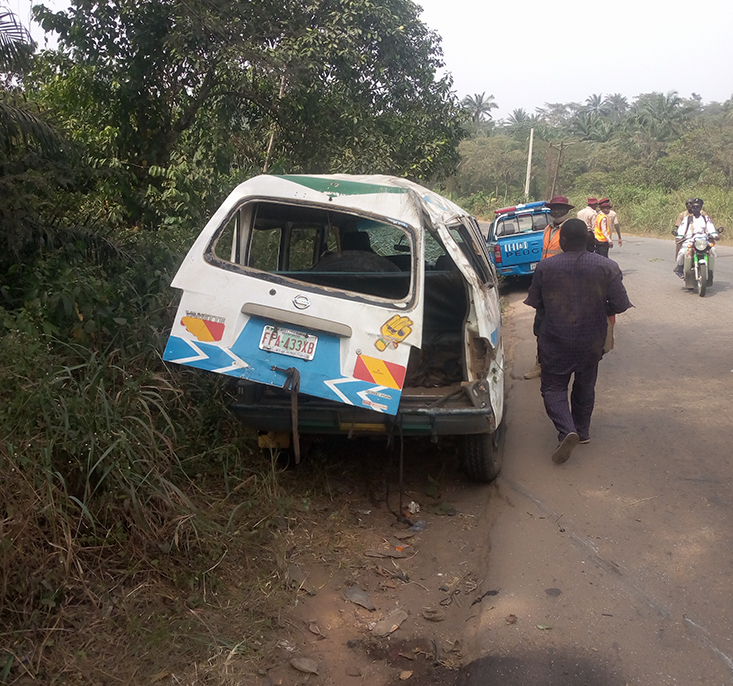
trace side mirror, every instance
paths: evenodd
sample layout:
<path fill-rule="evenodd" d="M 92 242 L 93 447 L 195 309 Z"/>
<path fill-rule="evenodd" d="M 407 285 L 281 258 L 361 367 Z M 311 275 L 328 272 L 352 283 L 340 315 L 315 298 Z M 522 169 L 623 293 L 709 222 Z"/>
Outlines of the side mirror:
<path fill-rule="evenodd" d="M 717 230 L 718 234 L 721 235 L 724 233 L 724 228 L 722 227 L 718 227 Z"/>

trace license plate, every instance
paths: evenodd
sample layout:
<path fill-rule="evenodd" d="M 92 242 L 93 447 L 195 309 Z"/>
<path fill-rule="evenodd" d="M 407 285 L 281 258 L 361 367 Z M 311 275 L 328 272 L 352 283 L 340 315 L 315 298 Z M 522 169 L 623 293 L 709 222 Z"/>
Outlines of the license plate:
<path fill-rule="evenodd" d="M 529 267 L 531 272 L 535 270 L 538 263 L 534 262 L 536 263 L 530 263 Z"/>
<path fill-rule="evenodd" d="M 284 328 L 266 325 L 263 330 L 262 336 L 259 345 L 260 349 L 306 360 L 312 360 L 315 353 L 318 337 L 310 334 Z"/>

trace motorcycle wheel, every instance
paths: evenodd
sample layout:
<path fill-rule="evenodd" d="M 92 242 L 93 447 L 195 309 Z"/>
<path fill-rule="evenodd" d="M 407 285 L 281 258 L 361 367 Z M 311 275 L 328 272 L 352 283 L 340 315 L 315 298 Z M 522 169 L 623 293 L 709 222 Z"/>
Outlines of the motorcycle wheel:
<path fill-rule="evenodd" d="M 708 286 L 709 287 L 713 285 L 713 279 L 714 277 L 713 272 L 711 269 L 708 273 L 707 287 Z"/>
<path fill-rule="evenodd" d="M 698 292 L 700 297 L 704 297 L 705 295 L 708 283 L 708 266 L 706 262 L 701 262 L 698 266 Z"/>
<path fill-rule="evenodd" d="M 503 420 L 494 432 L 487 434 L 465 435 L 461 457 L 461 464 L 466 475 L 470 480 L 487 483 L 493 481 L 499 474 L 502 466 L 505 440 L 505 424 Z"/>

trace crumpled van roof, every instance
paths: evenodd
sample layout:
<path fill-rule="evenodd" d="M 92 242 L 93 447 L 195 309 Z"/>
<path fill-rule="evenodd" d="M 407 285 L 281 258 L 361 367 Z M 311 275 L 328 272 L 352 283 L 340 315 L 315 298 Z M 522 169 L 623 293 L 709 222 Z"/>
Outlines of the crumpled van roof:
<path fill-rule="evenodd" d="M 462 208 L 442 196 L 407 179 L 385 175 L 359 175 L 335 174 L 331 175 L 262 175 L 251 178 L 235 188 L 224 204 L 227 208 L 242 198 L 254 195 L 318 202 L 329 202 L 338 208 L 377 212 L 420 229 L 419 217 L 420 210 L 427 212 L 433 222 L 447 224 L 453 222 L 458 218 L 470 216 Z"/>

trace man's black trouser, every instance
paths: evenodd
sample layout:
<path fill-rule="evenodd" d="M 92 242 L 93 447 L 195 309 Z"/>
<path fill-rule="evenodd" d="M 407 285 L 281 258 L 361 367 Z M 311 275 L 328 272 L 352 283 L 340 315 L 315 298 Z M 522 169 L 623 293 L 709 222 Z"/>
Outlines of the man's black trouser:
<path fill-rule="evenodd" d="M 596 253 L 605 257 L 608 257 L 609 250 L 610 244 L 607 242 L 596 241 L 596 245 L 595 250 Z"/>
<path fill-rule="evenodd" d="M 547 372 L 543 364 L 541 372 L 541 391 L 547 415 L 553 422 L 558 432 L 558 441 L 562 441 L 568 433 L 576 432 L 582 440 L 588 439 L 590 435 L 590 425 L 595 399 L 595 387 L 598 370 L 598 360 L 575 372 L 570 399 L 568 399 L 568 388 L 572 373 L 562 374 L 554 374 Z"/>

